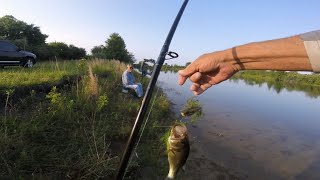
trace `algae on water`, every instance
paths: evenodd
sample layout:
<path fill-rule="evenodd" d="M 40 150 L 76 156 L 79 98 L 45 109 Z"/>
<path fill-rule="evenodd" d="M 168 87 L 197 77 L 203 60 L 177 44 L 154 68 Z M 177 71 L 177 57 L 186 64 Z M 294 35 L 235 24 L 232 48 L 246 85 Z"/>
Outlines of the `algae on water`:
<path fill-rule="evenodd" d="M 202 107 L 199 101 L 193 97 L 189 99 L 188 100 L 185 105 L 181 111 L 181 116 L 184 117 L 190 117 L 191 119 L 191 123 L 194 123 L 198 121 L 202 118 L 204 114 L 202 110 Z"/>

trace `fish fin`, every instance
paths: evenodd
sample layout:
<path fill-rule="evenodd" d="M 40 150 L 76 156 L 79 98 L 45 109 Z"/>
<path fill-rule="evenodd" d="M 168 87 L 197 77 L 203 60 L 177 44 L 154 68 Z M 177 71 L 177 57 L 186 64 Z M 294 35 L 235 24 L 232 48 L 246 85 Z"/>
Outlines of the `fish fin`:
<path fill-rule="evenodd" d="M 167 174 L 166 180 L 174 180 L 176 175 L 176 173 L 177 172 L 173 171 L 174 170 L 170 168 L 169 171 L 168 176 Z"/>
<path fill-rule="evenodd" d="M 167 150 L 167 153 L 172 152 L 175 156 L 175 153 L 173 149 L 171 148 Z"/>
<path fill-rule="evenodd" d="M 174 178 L 166 177 L 165 180 L 174 180 Z"/>

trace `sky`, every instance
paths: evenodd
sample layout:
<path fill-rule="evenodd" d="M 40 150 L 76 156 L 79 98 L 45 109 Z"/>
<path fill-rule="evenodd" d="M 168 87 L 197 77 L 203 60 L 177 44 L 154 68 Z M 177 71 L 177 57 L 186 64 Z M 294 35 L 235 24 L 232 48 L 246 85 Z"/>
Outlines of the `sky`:
<path fill-rule="evenodd" d="M 42 33 L 49 35 L 47 42 L 59 41 L 85 48 L 89 53 L 93 46 L 104 44 L 109 35 L 114 32 L 119 33 L 126 43 L 128 51 L 133 53 L 138 61 L 147 58 L 157 59 L 163 44 L 176 15 L 184 0 L 85 0 L 0 0 L 0 16 L 10 15 L 29 24 L 34 24 L 40 27 Z M 225 0 L 221 1 L 209 0 L 190 0 L 182 17 L 171 44 L 170 50 L 179 53 L 179 58 L 172 60 L 168 60 L 167 64 L 178 64 L 183 65 L 187 62 L 193 61 L 199 56 L 205 53 L 222 50 L 235 46 L 252 42 L 280 38 L 320 29 L 320 0 L 270 0 L 266 1 L 250 0 Z"/>

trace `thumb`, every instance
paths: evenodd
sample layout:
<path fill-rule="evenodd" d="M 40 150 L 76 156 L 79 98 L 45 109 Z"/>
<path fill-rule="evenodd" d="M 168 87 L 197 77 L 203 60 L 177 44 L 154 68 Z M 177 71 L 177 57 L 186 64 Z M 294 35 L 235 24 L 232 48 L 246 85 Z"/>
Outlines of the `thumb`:
<path fill-rule="evenodd" d="M 179 85 L 183 85 L 187 79 L 188 78 L 197 71 L 194 64 L 190 64 L 190 65 L 185 68 L 185 69 L 178 71 L 179 76 L 178 79 L 178 83 Z"/>

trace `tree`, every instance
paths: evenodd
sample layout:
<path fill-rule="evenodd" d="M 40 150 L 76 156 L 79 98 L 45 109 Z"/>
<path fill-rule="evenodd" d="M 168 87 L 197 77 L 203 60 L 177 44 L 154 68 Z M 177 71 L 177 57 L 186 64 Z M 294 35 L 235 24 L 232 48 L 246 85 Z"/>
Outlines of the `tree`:
<path fill-rule="evenodd" d="M 42 33 L 39 27 L 38 27 L 33 24 L 28 24 L 13 17 L 13 16 L 8 15 L 0 18 L 0 39 L 9 40 L 17 46 L 25 50 L 28 50 L 36 54 L 39 59 L 48 59 L 52 58 L 56 56 L 63 59 L 78 59 L 82 58 L 86 56 L 86 52 L 84 48 L 79 48 L 73 45 L 69 45 L 69 46 L 65 43 L 61 42 L 57 42 L 46 44 L 46 39 L 48 35 Z"/>
<path fill-rule="evenodd" d="M 49 43 L 48 45 L 50 48 L 53 55 L 54 56 L 64 59 L 79 59 L 85 56 L 86 54 L 86 53 L 85 49 L 81 48 L 79 48 L 73 45 L 69 45 L 69 47 L 66 43 L 60 42 L 51 42 L 53 43 Z"/>
<path fill-rule="evenodd" d="M 71 56 L 70 54 L 68 45 L 62 42 L 53 42 L 48 44 L 50 48 L 54 55 L 54 56 L 64 59 L 69 59 L 70 55 Z"/>
<path fill-rule="evenodd" d="M 39 59 L 43 60 L 47 60 L 54 57 L 55 56 L 54 52 L 53 52 L 48 44 L 42 44 L 44 45 L 32 46 L 30 50 L 30 51 L 36 54 Z"/>
<path fill-rule="evenodd" d="M 36 26 L 32 24 L 28 24 L 13 17 L 13 16 L 8 15 L 0 18 L 0 37 L 4 39 L 11 40 L 24 40 L 24 43 L 28 45 L 40 45 L 45 43 L 45 41 L 48 36 L 47 35 L 42 33 L 39 27 Z"/>
<path fill-rule="evenodd" d="M 109 37 L 105 42 L 106 44 L 105 46 L 101 45 L 102 46 L 96 46 L 91 50 L 93 56 L 98 58 L 115 59 L 119 60 L 126 63 L 130 63 L 134 62 L 134 57 L 132 53 L 129 53 L 127 49 L 126 50 L 126 45 L 124 41 L 121 36 L 117 33 L 112 33 Z"/>
<path fill-rule="evenodd" d="M 14 16 L 7 15 L 0 18 L 0 39 L 3 39 L 11 41 L 14 44 L 22 49 L 31 51 L 36 54 L 39 59 L 47 59 L 52 55 L 46 43 L 45 44 L 46 39 L 48 36 L 47 35 L 42 33 L 39 27 L 36 26 L 32 24 L 28 24 L 13 17 Z"/>
<path fill-rule="evenodd" d="M 98 58 L 107 59 L 105 52 L 105 47 L 102 45 L 98 46 L 94 46 L 91 50 L 91 54 L 92 52 L 93 57 Z"/>
<path fill-rule="evenodd" d="M 69 49 L 70 53 L 71 54 L 70 59 L 78 59 L 82 58 L 86 56 L 86 52 L 84 48 L 79 48 L 73 45 L 69 45 Z"/>
<path fill-rule="evenodd" d="M 108 39 L 107 38 L 106 44 L 105 51 L 108 59 L 117 59 L 121 61 L 127 62 L 131 60 L 128 59 L 128 54 L 129 54 L 126 48 L 125 42 L 124 41 L 120 35 L 116 33 L 112 33 Z"/>

